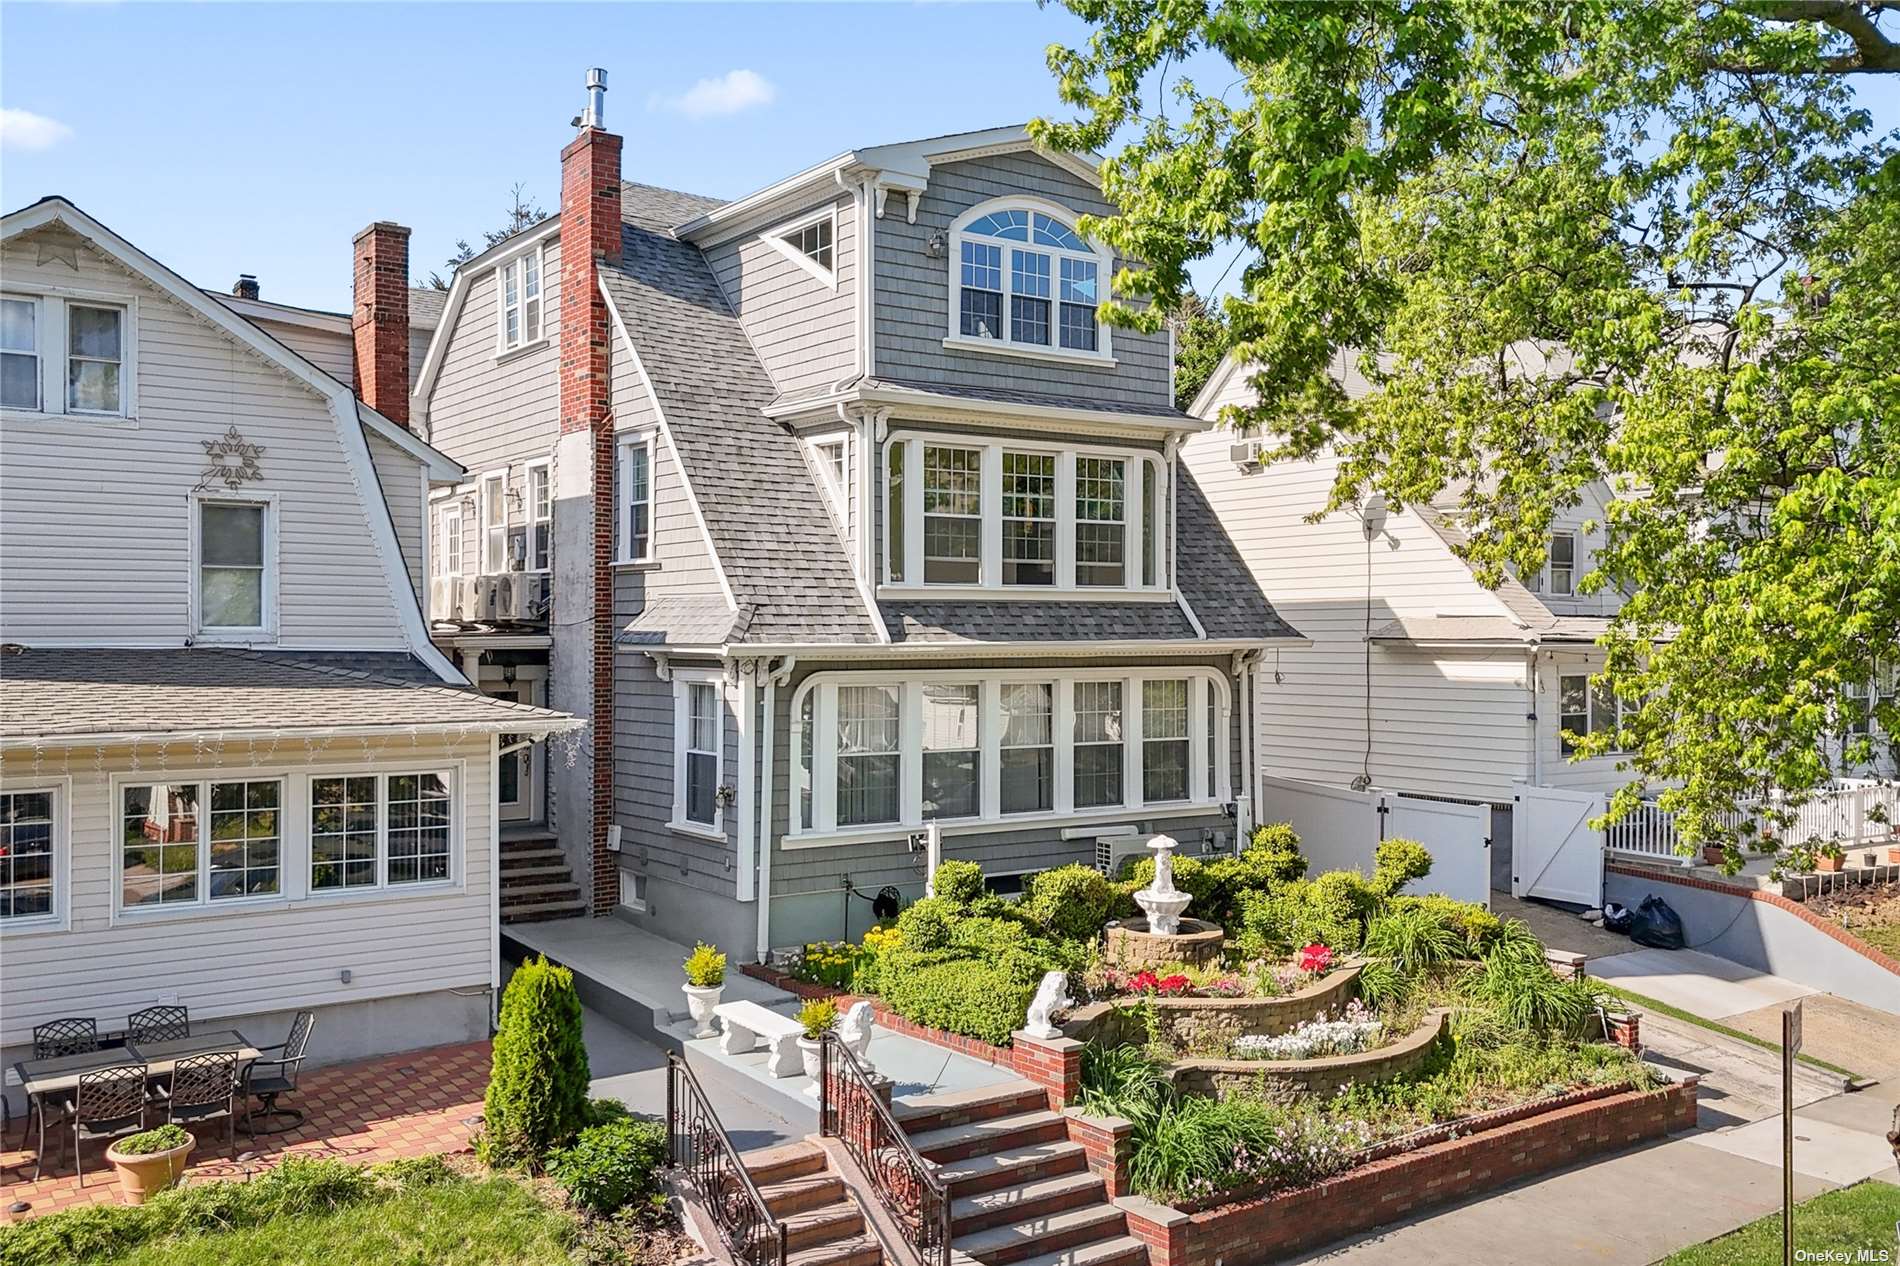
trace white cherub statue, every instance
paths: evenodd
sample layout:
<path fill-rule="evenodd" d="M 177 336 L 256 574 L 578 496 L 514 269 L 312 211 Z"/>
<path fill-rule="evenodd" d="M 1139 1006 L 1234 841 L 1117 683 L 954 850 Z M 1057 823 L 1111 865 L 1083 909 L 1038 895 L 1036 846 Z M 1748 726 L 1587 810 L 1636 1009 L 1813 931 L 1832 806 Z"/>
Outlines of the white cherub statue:
<path fill-rule="evenodd" d="M 868 1058 L 868 1048 L 873 1035 L 872 1004 L 868 1001 L 858 1001 L 850 1007 L 838 1024 L 836 1032 L 841 1042 L 848 1047 L 868 1071 L 873 1068 Z"/>
<path fill-rule="evenodd" d="M 1054 1013 L 1072 1007 L 1075 1003 L 1066 995 L 1066 972 L 1050 971 L 1044 976 L 1029 1006 L 1024 1031 L 1030 1038 L 1051 1039 L 1063 1036 L 1062 1031 L 1053 1022 Z"/>

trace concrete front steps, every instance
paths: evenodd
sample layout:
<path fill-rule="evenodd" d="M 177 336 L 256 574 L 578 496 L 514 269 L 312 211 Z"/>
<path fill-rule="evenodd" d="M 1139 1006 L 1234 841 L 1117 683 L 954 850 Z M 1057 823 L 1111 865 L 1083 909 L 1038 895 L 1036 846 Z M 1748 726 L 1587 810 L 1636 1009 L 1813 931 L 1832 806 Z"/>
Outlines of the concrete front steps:
<path fill-rule="evenodd" d="M 868 1224 L 864 1213 L 821 1147 L 808 1140 L 740 1156 L 772 1215 L 787 1227 L 787 1266 L 882 1266 L 885 1254 Z"/>
<path fill-rule="evenodd" d="M 922 1157 L 934 1163 L 951 1199 L 953 1266 L 1141 1266 L 1148 1259 L 1145 1245 L 1128 1234 L 1124 1213 L 1108 1199 L 1102 1179 L 1088 1171 L 1083 1147 L 1068 1140 L 1063 1117 L 1048 1109 L 1046 1091 L 1025 1079 L 974 1090 L 909 1098 L 893 1104 L 893 1113 Z"/>
<path fill-rule="evenodd" d="M 509 832 L 500 840 L 500 918 L 505 925 L 581 915 L 587 908 L 555 836 L 550 833 Z"/>

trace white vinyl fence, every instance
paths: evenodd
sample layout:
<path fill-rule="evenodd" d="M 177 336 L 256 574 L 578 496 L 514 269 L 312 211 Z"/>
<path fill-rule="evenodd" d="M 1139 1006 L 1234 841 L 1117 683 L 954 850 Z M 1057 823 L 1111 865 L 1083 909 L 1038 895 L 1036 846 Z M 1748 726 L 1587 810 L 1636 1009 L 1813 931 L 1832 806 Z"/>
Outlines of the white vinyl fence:
<path fill-rule="evenodd" d="M 1863 779 L 1840 779 L 1805 803 L 1787 808 L 1794 818 L 1786 825 L 1763 816 L 1775 805 L 1774 800 L 1744 807 L 1728 823 L 1735 826 L 1754 818 L 1761 830 L 1791 846 L 1835 841 L 1848 848 L 1892 839 L 1893 823 L 1900 823 L 1900 786 Z M 1605 828 L 1605 847 L 1610 851 L 1693 864 L 1694 858 L 1682 856 L 1678 851 L 1680 840 L 1674 816 L 1649 798 L 1625 817 Z"/>
<path fill-rule="evenodd" d="M 1301 848 L 1309 863 L 1309 875 L 1328 870 L 1355 869 L 1369 875 L 1374 867 L 1376 845 L 1386 838 L 1409 838 L 1421 842 L 1433 856 L 1432 872 L 1406 889 L 1411 893 L 1438 893 L 1489 907 L 1489 806 L 1373 790 L 1360 791 L 1304 781 L 1263 777 L 1260 823 L 1289 822 L 1301 838 Z"/>

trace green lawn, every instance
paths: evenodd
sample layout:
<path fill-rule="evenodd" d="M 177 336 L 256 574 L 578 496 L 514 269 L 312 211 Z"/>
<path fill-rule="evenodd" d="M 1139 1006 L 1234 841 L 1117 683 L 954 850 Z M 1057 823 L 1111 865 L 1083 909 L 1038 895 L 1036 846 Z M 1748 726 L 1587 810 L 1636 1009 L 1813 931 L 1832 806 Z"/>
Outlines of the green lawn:
<path fill-rule="evenodd" d="M 1839 1260 L 1856 1261 L 1859 1249 L 1873 1250 L 1867 1261 L 1895 1261 L 1896 1223 L 1900 1223 L 1900 1187 L 1870 1179 L 1853 1186 L 1829 1192 L 1796 1206 L 1793 1235 L 1796 1250 L 1814 1253 L 1831 1250 L 1847 1254 Z M 1721 1237 L 1688 1248 L 1660 1261 L 1656 1266 L 1772 1266 L 1782 1261 L 1781 1219 L 1778 1212 Z"/>

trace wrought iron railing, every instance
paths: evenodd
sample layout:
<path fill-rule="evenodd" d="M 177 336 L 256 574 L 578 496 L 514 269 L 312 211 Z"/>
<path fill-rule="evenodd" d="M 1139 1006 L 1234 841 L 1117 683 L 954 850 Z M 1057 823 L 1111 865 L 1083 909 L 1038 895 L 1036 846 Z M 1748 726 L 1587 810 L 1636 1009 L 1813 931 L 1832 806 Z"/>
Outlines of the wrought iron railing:
<path fill-rule="evenodd" d="M 840 1139 L 924 1266 L 949 1266 L 951 1249 L 951 1205 L 947 1190 L 932 1166 L 916 1150 L 874 1086 L 866 1069 L 835 1033 L 827 1032 L 821 1042 L 820 1093 L 820 1134 Z"/>
<path fill-rule="evenodd" d="M 784 1266 L 787 1254 L 787 1232 L 783 1223 L 775 1219 L 693 1073 L 677 1053 L 669 1051 L 667 1089 L 668 1163 L 691 1179 L 712 1223 L 739 1266 Z"/>

